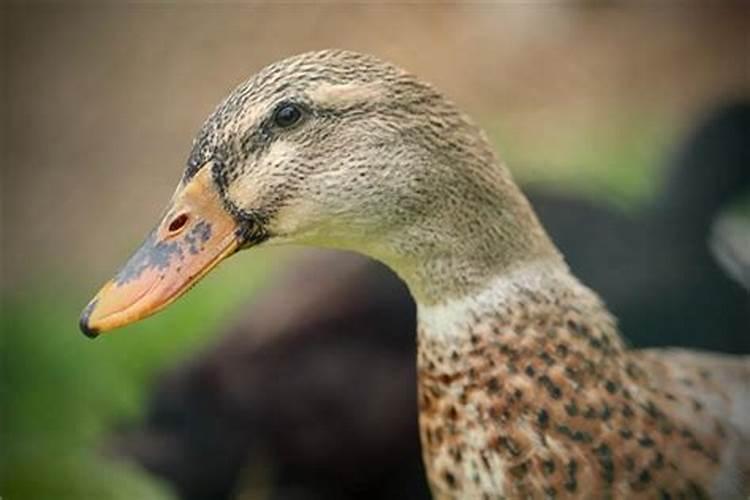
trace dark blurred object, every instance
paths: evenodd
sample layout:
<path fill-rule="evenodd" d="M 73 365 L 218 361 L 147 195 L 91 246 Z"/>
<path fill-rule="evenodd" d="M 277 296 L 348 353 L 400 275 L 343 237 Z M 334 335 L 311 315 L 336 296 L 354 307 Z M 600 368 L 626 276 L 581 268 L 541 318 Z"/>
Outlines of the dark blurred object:
<path fill-rule="evenodd" d="M 750 353 L 750 295 L 724 271 L 712 254 L 709 242 L 713 224 L 722 209 L 748 191 L 750 184 L 750 102 L 736 102 L 718 108 L 708 115 L 690 135 L 671 160 L 662 192 L 653 203 L 630 217 L 588 202 L 536 192 L 529 193 L 531 201 L 545 226 L 579 279 L 600 294 L 619 321 L 622 331 L 632 344 L 639 347 L 675 345 L 735 353 Z"/>
<path fill-rule="evenodd" d="M 240 492 L 249 492 L 248 498 L 301 499 L 429 499 L 422 469 L 417 428 L 415 370 L 415 307 L 404 284 L 385 267 L 354 254 L 316 251 L 292 267 L 281 280 L 243 315 L 243 319 L 216 345 L 161 379 L 151 401 L 146 426 L 119 439 L 119 451 L 134 458 L 150 471 L 171 481 L 185 500 L 240 498 Z M 252 471 L 271 468 L 256 475 Z M 270 496 L 258 492 L 270 489 Z"/>
<path fill-rule="evenodd" d="M 419 458 L 415 385 L 415 308 L 404 285 L 382 265 L 354 255 L 331 253 L 301 261 L 214 346 L 160 380 L 144 427 L 120 436 L 118 449 L 174 484 L 182 497 L 189 500 L 232 498 L 263 490 L 276 499 L 429 498 Z M 543 222 L 581 280 L 599 292 L 620 319 L 624 331 L 637 346 L 682 345 L 734 352 L 750 352 L 750 296 L 715 264 L 706 241 L 718 210 L 749 185 L 750 104 L 729 105 L 712 114 L 677 153 L 660 200 L 631 217 L 595 204 L 539 191 L 528 193 Z"/>

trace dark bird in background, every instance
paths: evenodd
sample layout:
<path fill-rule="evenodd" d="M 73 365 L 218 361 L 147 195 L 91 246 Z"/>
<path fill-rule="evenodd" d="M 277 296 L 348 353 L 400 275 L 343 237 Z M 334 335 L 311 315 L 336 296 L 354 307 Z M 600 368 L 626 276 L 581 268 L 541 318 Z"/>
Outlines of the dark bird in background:
<path fill-rule="evenodd" d="M 693 130 L 670 160 L 665 181 L 659 195 L 639 212 L 629 215 L 579 199 L 536 191 L 526 192 L 551 237 L 564 254 L 573 272 L 587 285 L 598 292 L 617 319 L 621 330 L 632 344 L 638 347 L 676 345 L 735 353 L 750 353 L 750 298 L 746 290 L 733 281 L 719 266 L 708 244 L 713 224 L 720 211 L 748 192 L 750 184 L 750 102 L 743 101 L 724 105 L 714 110 Z"/>
<path fill-rule="evenodd" d="M 238 322 L 220 335 L 218 343 L 162 377 L 157 383 L 144 424 L 117 437 L 115 449 L 172 483 L 181 497 L 187 500 L 231 498 L 264 487 L 273 499 L 430 498 L 420 459 L 415 385 L 414 351 L 415 308 L 404 284 L 382 265 L 352 254 L 313 252 L 294 266 L 273 288 L 255 300 Z M 672 158 L 664 186 L 655 201 L 631 216 L 590 202 L 538 190 L 526 190 L 542 222 L 578 277 L 601 295 L 619 321 L 623 332 L 635 346 L 681 345 L 737 353 L 750 353 L 750 295 L 718 266 L 707 244 L 716 215 L 746 190 L 750 182 L 750 102 L 734 102 L 715 110 L 695 129 Z"/>
<path fill-rule="evenodd" d="M 416 327 L 415 308 L 404 284 L 384 266 L 349 253 L 315 251 L 294 265 L 274 287 L 252 304 L 237 324 L 227 330 L 216 345 L 164 376 L 156 385 L 145 426 L 119 438 L 118 451 L 137 460 L 149 471 L 170 481 L 185 500 L 232 498 L 240 488 L 250 489 L 259 478 L 245 477 L 256 462 L 272 464 L 273 499 L 331 499 L 430 498 L 420 457 L 415 386 L 407 382 L 416 376 L 414 359 L 416 347 L 412 332 Z"/>

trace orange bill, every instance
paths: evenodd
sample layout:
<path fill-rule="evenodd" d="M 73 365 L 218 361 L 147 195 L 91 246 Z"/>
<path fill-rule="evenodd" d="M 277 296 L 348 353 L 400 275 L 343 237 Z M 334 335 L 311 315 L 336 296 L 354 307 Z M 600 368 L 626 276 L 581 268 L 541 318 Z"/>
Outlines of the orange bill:
<path fill-rule="evenodd" d="M 239 248 L 238 223 L 224 207 L 219 193 L 211 176 L 211 168 L 203 167 L 197 174 L 178 189 L 163 219 L 115 277 L 105 285 L 83 311 L 80 321 L 80 328 L 88 337 L 95 337 L 101 332 L 129 324 L 157 312 L 173 302 L 220 262 Z"/>

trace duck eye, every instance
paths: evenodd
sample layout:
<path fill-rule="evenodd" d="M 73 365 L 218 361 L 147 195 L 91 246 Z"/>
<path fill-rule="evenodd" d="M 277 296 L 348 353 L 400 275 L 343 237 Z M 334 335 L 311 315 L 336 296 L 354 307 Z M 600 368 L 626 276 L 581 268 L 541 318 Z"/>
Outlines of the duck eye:
<path fill-rule="evenodd" d="M 274 115 L 274 122 L 278 127 L 287 128 L 297 123 L 302 118 L 302 111 L 297 105 L 289 103 L 283 105 L 278 108 Z"/>

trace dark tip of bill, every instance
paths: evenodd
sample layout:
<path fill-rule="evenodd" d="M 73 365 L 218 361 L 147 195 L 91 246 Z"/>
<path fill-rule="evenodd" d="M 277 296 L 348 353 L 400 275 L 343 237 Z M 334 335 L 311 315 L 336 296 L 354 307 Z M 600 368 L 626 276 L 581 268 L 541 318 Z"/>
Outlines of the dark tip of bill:
<path fill-rule="evenodd" d="M 90 338 L 96 338 L 99 334 L 99 330 L 95 328 L 90 327 L 88 323 L 89 318 L 91 313 L 96 305 L 97 301 L 96 299 L 89 303 L 83 311 L 80 318 L 79 325 L 80 329 L 84 335 Z"/>

